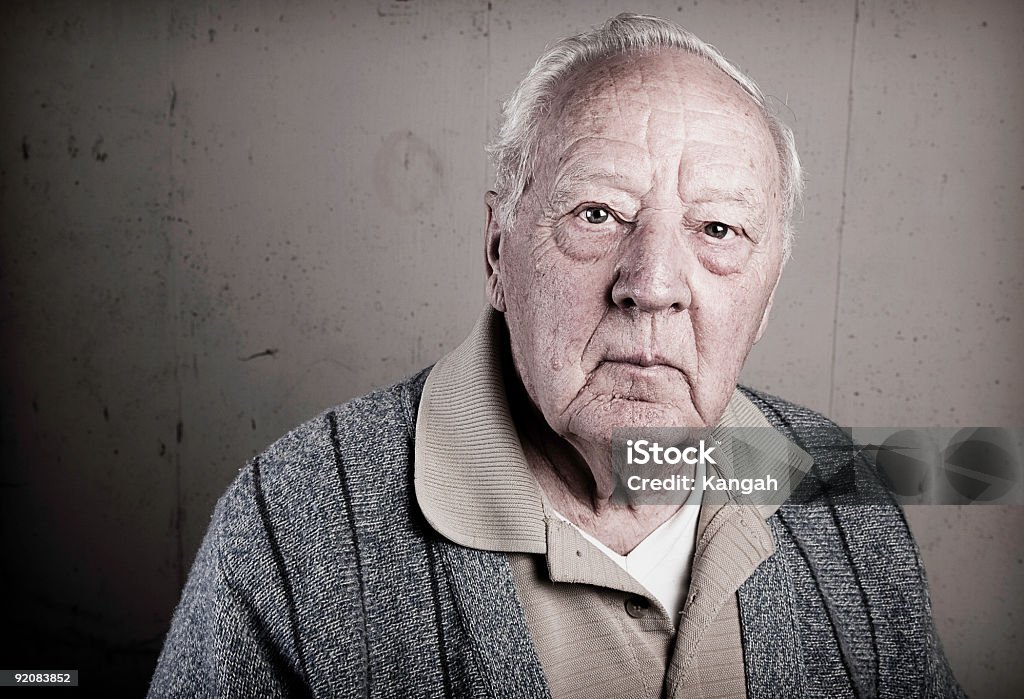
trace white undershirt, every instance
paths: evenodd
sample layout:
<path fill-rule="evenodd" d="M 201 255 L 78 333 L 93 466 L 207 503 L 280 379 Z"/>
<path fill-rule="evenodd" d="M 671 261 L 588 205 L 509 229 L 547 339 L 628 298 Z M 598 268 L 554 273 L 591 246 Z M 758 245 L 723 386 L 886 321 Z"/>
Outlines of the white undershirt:
<path fill-rule="evenodd" d="M 577 527 L 560 513 L 552 510 L 557 517 L 573 525 L 583 536 L 640 583 L 664 606 L 671 619 L 675 620 L 682 610 L 688 586 L 695 545 L 696 531 L 702 497 L 701 489 L 694 489 L 679 510 L 642 540 L 635 548 L 625 555 L 618 554 L 590 534 Z M 697 483 L 702 474 L 698 473 Z"/>

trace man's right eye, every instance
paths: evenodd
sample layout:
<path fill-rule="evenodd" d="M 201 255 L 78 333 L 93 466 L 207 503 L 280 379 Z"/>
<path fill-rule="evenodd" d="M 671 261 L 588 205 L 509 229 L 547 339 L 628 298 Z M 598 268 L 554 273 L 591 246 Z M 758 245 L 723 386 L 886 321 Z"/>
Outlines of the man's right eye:
<path fill-rule="evenodd" d="M 611 214 L 609 210 L 603 207 L 597 206 L 592 206 L 584 209 L 579 215 L 588 223 L 598 225 L 605 223 L 611 218 Z"/>

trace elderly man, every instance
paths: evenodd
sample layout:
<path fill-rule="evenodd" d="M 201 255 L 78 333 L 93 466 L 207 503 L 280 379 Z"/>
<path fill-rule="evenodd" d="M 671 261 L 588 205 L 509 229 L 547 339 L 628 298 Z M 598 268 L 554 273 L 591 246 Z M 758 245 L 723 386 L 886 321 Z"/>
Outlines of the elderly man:
<path fill-rule="evenodd" d="M 758 88 L 711 47 L 673 24 L 651 17 L 621 15 L 596 30 L 559 42 L 544 54 L 505 106 L 504 124 L 491 151 L 498 167 L 495 190 L 487 193 L 485 247 L 488 305 L 467 341 L 429 370 L 325 413 L 276 442 L 244 470 L 220 502 L 192 571 L 151 686 L 151 695 L 480 697 L 960 696 L 936 636 L 921 563 L 902 514 L 864 460 L 851 459 L 841 432 L 819 414 L 736 385 L 740 369 L 764 328 L 792 237 L 790 219 L 799 199 L 801 176 L 791 132 L 770 113 Z M 721 440 L 687 451 L 691 484 L 709 472 L 770 482 L 776 475 L 797 491 L 783 504 L 700 487 L 683 488 L 681 497 L 647 501 L 630 495 L 614 453 L 621 434 L 660 434 L 676 427 L 692 437 L 746 427 L 762 435 L 728 454 Z"/>

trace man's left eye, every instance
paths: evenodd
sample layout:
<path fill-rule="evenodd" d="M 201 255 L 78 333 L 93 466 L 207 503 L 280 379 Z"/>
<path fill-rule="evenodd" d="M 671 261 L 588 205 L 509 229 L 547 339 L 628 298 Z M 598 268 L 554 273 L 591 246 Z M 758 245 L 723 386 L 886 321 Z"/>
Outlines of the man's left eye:
<path fill-rule="evenodd" d="M 611 214 L 609 210 L 603 207 L 597 206 L 592 206 L 584 209 L 580 214 L 587 223 L 598 225 L 605 223 L 611 218 Z"/>
<path fill-rule="evenodd" d="M 730 236 L 730 234 L 735 235 L 735 231 L 729 226 L 721 222 L 715 221 L 705 224 L 704 229 L 705 234 L 716 239 L 724 239 Z"/>

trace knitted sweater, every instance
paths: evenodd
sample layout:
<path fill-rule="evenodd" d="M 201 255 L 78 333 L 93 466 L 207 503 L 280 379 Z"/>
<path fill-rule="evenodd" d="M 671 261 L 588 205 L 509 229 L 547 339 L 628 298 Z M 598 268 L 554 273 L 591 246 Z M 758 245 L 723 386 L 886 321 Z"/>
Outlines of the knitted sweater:
<path fill-rule="evenodd" d="M 406 380 L 332 409 L 285 435 L 245 467 L 219 502 L 176 611 L 150 687 L 150 697 L 546 697 L 549 693 L 516 592 L 506 555 L 461 547 L 436 535 L 417 509 L 412 484 L 412 460 L 418 402 L 428 369 Z M 738 590 L 748 697 L 910 697 L 963 696 L 948 666 L 935 631 L 921 560 L 900 508 L 886 494 L 869 463 L 834 448 L 842 433 L 819 414 L 763 394 L 743 389 L 774 426 L 814 457 L 815 465 L 794 496 L 769 519 L 777 549 Z"/>

